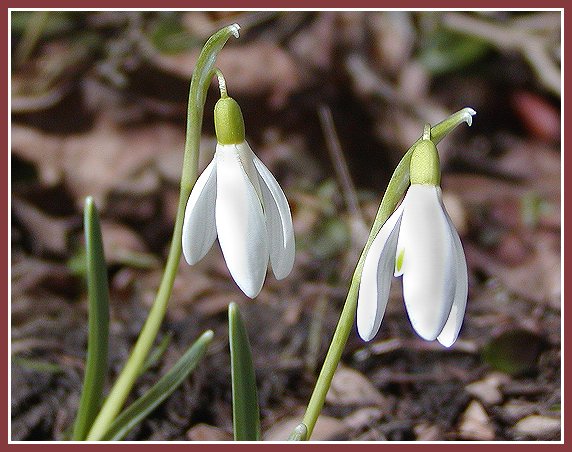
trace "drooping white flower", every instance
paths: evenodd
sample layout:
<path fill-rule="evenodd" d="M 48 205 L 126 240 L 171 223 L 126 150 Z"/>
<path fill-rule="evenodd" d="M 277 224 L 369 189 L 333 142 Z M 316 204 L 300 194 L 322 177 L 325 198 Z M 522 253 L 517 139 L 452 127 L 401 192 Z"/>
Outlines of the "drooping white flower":
<path fill-rule="evenodd" d="M 459 236 L 443 204 L 439 183 L 440 177 L 438 156 L 435 146 L 428 140 L 424 140 L 413 152 L 410 170 L 411 184 L 401 204 L 387 220 L 373 241 L 365 259 L 358 295 L 357 318 L 358 333 L 366 341 L 371 340 L 379 330 L 388 300 L 392 276 L 403 276 L 403 297 L 412 326 L 421 337 L 427 340 L 436 340 L 448 347 L 454 343 L 460 331 L 466 306 L 468 289 L 466 261 Z"/>
<path fill-rule="evenodd" d="M 218 236 L 222 252 L 232 277 L 243 292 L 252 299 L 259 294 L 265 278 L 269 259 L 276 279 L 283 279 L 291 272 L 294 262 L 295 246 L 291 214 L 285 195 L 273 175 L 253 152 L 244 138 L 244 125 L 240 108 L 232 98 L 223 95 L 215 107 L 215 125 L 218 141 L 214 158 L 197 180 L 187 203 L 183 226 L 182 241 L 183 255 L 191 266 L 204 257 Z"/>

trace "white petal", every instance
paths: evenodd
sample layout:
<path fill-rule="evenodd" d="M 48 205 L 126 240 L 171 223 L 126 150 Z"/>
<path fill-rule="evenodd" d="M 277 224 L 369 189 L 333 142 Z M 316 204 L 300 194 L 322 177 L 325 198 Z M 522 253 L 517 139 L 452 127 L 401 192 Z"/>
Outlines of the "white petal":
<path fill-rule="evenodd" d="M 444 210 L 448 223 L 454 245 L 456 269 L 456 285 L 454 299 L 450 314 L 444 327 L 437 339 L 443 346 L 450 347 L 456 341 L 463 321 L 467 301 L 468 289 L 468 285 L 467 264 L 462 245 L 458 234 L 446 210 Z"/>
<path fill-rule="evenodd" d="M 254 298 L 261 290 L 265 277 L 269 258 L 268 245 L 268 239 L 262 205 L 257 193 L 245 171 L 238 151 L 235 145 L 219 145 L 216 152 L 217 174 L 216 222 L 219 240 L 224 257 L 230 272 L 236 283 L 247 296 Z"/>
<path fill-rule="evenodd" d="M 357 306 L 357 330 L 360 337 L 366 341 L 371 340 L 379 330 L 388 300 L 391 281 L 395 264 L 396 249 L 403 209 L 401 205 L 389 218 L 382 227 L 373 241 L 365 259 L 359 288 Z"/>
<path fill-rule="evenodd" d="M 254 164 L 262 180 L 260 184 L 264 202 L 264 207 L 267 227 L 269 235 L 270 255 L 271 266 L 276 279 L 283 279 L 290 273 L 293 267 L 295 255 L 295 244 L 292 220 L 290 209 L 285 195 L 275 178 L 261 160 L 254 156 Z"/>
<path fill-rule="evenodd" d="M 182 233 L 182 248 L 185 259 L 191 265 L 196 263 L 205 256 L 212 246 L 217 234 L 216 230 L 215 221 L 216 181 L 216 162 L 214 158 L 197 180 L 189 197 L 185 211 Z"/>
<path fill-rule="evenodd" d="M 403 295 L 408 314 L 413 327 L 420 336 L 427 340 L 434 340 L 441 333 L 450 313 L 455 294 L 456 278 L 455 263 L 455 249 L 446 215 L 442 207 L 440 187 L 414 184 L 410 186 L 403 202 L 404 210 L 397 250 L 404 249 L 402 270 L 403 274 Z"/>

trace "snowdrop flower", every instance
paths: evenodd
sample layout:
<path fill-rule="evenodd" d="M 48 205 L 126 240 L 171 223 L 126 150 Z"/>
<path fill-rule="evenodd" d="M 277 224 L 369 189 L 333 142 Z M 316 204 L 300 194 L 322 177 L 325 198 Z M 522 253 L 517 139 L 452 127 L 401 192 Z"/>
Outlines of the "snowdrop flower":
<path fill-rule="evenodd" d="M 241 290 L 250 298 L 256 297 L 261 290 L 265 278 L 269 260 L 276 279 L 284 279 L 291 271 L 294 263 L 295 247 L 291 214 L 285 195 L 276 180 L 261 160 L 256 157 L 245 139 L 244 123 L 240 107 L 234 99 L 228 97 L 222 80 L 221 85 L 221 98 L 215 106 L 215 125 L 217 144 L 214 158 L 197 180 L 188 200 L 183 223 L 182 246 L 185 259 L 192 266 L 206 255 L 218 235 L 220 246 L 230 273 Z"/>
<path fill-rule="evenodd" d="M 410 166 L 410 186 L 402 202 L 382 227 L 373 241 L 365 259 L 358 295 L 357 318 L 358 334 L 366 341 L 371 340 L 379 330 L 388 300 L 392 276 L 403 276 L 403 296 L 408 316 L 415 331 L 425 340 L 436 340 L 448 347 L 456 341 L 463 320 L 468 293 L 467 265 L 459 236 L 443 204 L 440 183 L 439 158 L 435 145 L 430 142 L 427 127 L 423 139 L 413 151 Z"/>

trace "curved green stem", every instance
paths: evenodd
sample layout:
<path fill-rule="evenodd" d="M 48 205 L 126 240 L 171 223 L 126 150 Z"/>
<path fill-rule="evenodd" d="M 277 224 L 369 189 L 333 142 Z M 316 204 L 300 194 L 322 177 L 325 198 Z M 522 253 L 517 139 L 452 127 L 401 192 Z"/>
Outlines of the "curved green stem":
<path fill-rule="evenodd" d="M 203 113 L 206 96 L 214 71 L 214 64 L 218 53 L 232 34 L 238 38 L 239 25 L 233 24 L 222 29 L 210 37 L 204 46 L 197 62 L 191 81 L 188 108 L 186 138 L 178 207 L 172 239 L 165 269 L 155 300 L 129 358 L 111 390 L 88 435 L 86 440 L 95 441 L 100 440 L 105 434 L 121 409 L 136 380 L 154 342 L 165 314 L 179 263 L 182 250 L 181 238 L 185 207 L 192 188 L 197 178 L 200 137 L 202 125 Z"/>
<path fill-rule="evenodd" d="M 306 440 L 310 438 L 323 405 L 336 369 L 340 361 L 342 353 L 354 323 L 357 304 L 357 296 L 365 259 L 371 245 L 382 226 L 392 213 L 403 196 L 409 185 L 409 168 L 412 151 L 422 138 L 420 138 L 407 151 L 397 166 L 390 180 L 374 221 L 370 234 L 356 266 L 340 318 L 337 325 L 323 365 L 302 421 L 307 429 Z M 431 140 L 436 144 L 460 124 L 464 122 L 471 126 L 474 110 L 466 107 L 430 129 Z"/>

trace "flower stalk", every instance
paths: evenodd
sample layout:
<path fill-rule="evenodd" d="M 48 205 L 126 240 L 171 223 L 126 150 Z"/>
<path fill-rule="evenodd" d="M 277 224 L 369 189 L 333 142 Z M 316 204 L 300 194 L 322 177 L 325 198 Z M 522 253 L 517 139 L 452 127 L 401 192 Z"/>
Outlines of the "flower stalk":
<path fill-rule="evenodd" d="M 323 405 L 332 380 L 353 325 L 356 315 L 358 292 L 365 259 L 373 241 L 402 198 L 410 183 L 410 166 L 412 154 L 418 143 L 426 137 L 428 132 L 426 128 L 422 137 L 409 148 L 397 166 L 389 182 L 377 213 L 369 236 L 356 266 L 344 305 L 329 348 L 308 405 L 302 422 L 307 429 L 306 440 L 310 438 Z M 464 108 L 433 127 L 429 129 L 430 140 L 436 145 L 459 125 L 465 122 L 470 126 L 475 112 L 472 108 Z"/>
<path fill-rule="evenodd" d="M 214 74 L 214 65 L 217 55 L 231 36 L 238 38 L 239 25 L 233 24 L 220 30 L 209 38 L 201 52 L 191 80 L 188 107 L 186 137 L 178 207 L 172 239 L 163 276 L 154 302 L 129 358 L 111 390 L 91 428 L 86 440 L 97 441 L 104 437 L 112 422 L 118 415 L 134 384 L 155 340 L 166 312 L 167 304 L 171 294 L 182 251 L 181 239 L 185 205 L 197 178 L 200 140 L 204 106 L 207 92 Z"/>

